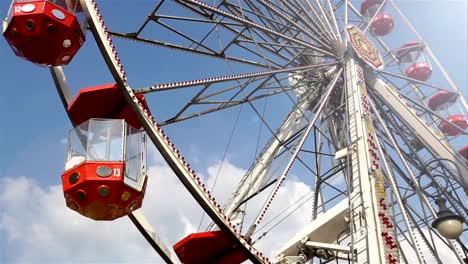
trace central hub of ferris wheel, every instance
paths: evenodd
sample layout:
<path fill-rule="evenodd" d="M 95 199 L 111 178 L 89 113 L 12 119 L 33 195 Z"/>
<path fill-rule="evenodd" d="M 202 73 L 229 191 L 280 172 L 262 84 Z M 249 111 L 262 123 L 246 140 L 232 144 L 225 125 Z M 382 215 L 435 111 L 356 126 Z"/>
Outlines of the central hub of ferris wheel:
<path fill-rule="evenodd" d="M 363 32 L 353 25 L 347 25 L 346 30 L 347 36 L 350 44 L 353 49 L 358 57 L 365 62 L 370 66 L 375 69 L 383 69 L 384 65 L 383 61 L 377 48 L 369 39 Z"/>

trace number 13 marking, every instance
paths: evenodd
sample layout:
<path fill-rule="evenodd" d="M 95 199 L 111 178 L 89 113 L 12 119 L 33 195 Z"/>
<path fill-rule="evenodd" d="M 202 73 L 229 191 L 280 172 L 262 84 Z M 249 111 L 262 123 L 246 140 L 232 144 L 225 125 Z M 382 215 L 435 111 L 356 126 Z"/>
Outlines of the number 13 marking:
<path fill-rule="evenodd" d="M 113 176 L 116 177 L 120 177 L 121 175 L 121 169 L 119 168 L 114 168 L 113 171 Z"/>

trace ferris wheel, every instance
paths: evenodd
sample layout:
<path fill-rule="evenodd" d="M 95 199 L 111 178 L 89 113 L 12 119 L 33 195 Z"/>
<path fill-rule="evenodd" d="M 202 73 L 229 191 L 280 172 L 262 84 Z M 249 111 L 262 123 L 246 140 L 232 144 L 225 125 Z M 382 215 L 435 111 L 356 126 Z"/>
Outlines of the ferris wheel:
<path fill-rule="evenodd" d="M 468 125 L 468 104 L 463 94 L 430 48 L 394 0 L 345 0 L 205 1 L 193 0 L 123 1 L 111 10 L 101 9 L 100 1 L 88 0 L 75 1 L 15 0 L 4 24 L 4 36 L 16 54 L 35 63 L 48 66 L 73 127 L 69 136 L 65 168 L 62 177 L 66 203 L 69 208 L 95 220 L 111 220 L 128 215 L 148 242 L 167 263 L 216 263 L 237 264 L 248 260 L 254 263 L 448 263 L 447 256 L 460 263 L 467 263 Z M 199 223 L 206 229 L 179 239 L 171 251 L 138 209 L 147 202 L 144 197 L 148 181 L 158 181 L 157 175 L 147 175 L 146 144 L 153 144 L 182 184 L 207 215 Z M 243 153 L 239 160 L 246 172 L 232 187 L 232 197 L 221 202 L 215 186 L 233 180 L 219 174 L 209 184 L 195 170 L 205 170 L 182 148 L 178 142 L 196 142 L 222 151 L 221 166 L 230 152 Z M 74 90 L 66 81 L 76 72 L 70 68 L 85 42 L 96 42 L 115 83 Z M 303 193 L 286 193 L 284 186 L 291 178 L 309 188 Z M 288 233 L 280 233 L 279 228 L 291 219 L 302 225 Z M 265 252 L 265 240 L 276 240 L 276 252 Z M 155 72 L 155 64 L 168 66 L 175 74 L 160 68 Z M 278 211 L 271 212 L 274 206 L 285 206 Z"/>

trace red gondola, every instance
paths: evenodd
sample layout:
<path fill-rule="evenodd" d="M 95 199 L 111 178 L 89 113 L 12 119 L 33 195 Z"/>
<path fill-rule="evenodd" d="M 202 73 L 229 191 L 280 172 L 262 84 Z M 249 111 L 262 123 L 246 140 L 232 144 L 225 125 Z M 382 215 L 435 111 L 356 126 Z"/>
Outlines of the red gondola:
<path fill-rule="evenodd" d="M 4 26 L 4 30 L 3 34 L 6 40 L 16 55 L 40 65 L 50 65 L 55 66 L 68 64 L 78 51 L 85 41 L 86 19 L 78 0 L 14 0 Z"/>
<path fill-rule="evenodd" d="M 468 146 L 466 146 L 462 148 L 457 152 L 468 161 Z"/>
<path fill-rule="evenodd" d="M 467 120 L 465 116 L 466 115 L 458 114 L 456 115 L 452 115 L 447 118 L 447 119 L 450 123 L 446 121 L 440 122 L 442 123 L 438 126 L 442 132 L 448 136 L 456 136 L 462 133 L 461 132 L 460 130 L 461 128 L 463 130 L 467 128 L 468 126 Z M 452 125 L 458 126 L 460 129 L 459 129 L 458 129 Z M 453 125 L 449 124 L 452 123 Z"/>
<path fill-rule="evenodd" d="M 174 245 L 173 247 L 176 254 L 182 263 L 187 264 L 221 263 L 226 264 L 237 264 L 242 263 L 248 259 L 247 255 L 242 251 L 240 247 L 235 247 L 235 242 L 231 239 L 222 231 L 215 231 L 213 232 L 207 232 L 197 233 L 189 235 Z"/>
<path fill-rule="evenodd" d="M 390 14 L 386 13 L 380 13 L 378 14 L 377 14 L 372 23 L 371 29 L 373 33 L 377 36 L 384 36 L 390 33 L 392 30 L 394 26 L 393 18 Z"/>
<path fill-rule="evenodd" d="M 147 179 L 146 170 L 146 143 L 144 131 L 140 130 L 141 126 L 135 115 L 127 104 L 117 86 L 110 84 L 81 90 L 69 108 L 69 114 L 74 123 L 79 124 L 71 130 L 68 139 L 68 149 L 64 172 L 62 176 L 63 189 L 67 206 L 85 216 L 95 220 L 112 220 L 124 216 L 141 207 L 145 192 Z M 143 95 L 137 95 L 144 108 L 148 111 Z"/>
<path fill-rule="evenodd" d="M 436 111 L 444 110 L 449 108 L 450 107 L 456 102 L 458 98 L 458 94 L 451 92 L 442 90 L 437 92 L 431 96 L 428 102 L 428 106 L 431 110 Z"/>
<path fill-rule="evenodd" d="M 432 67 L 426 59 L 423 53 L 425 46 L 423 43 L 417 42 L 409 42 L 402 45 L 397 51 L 396 49 L 395 54 L 398 60 L 406 70 L 407 77 L 421 81 L 425 82 L 431 77 L 432 73 Z"/>
<path fill-rule="evenodd" d="M 408 69 L 407 67 L 406 73 L 407 77 L 418 80 L 424 82 L 428 80 L 431 77 L 432 73 L 432 67 L 426 62 L 421 62 L 411 65 Z"/>

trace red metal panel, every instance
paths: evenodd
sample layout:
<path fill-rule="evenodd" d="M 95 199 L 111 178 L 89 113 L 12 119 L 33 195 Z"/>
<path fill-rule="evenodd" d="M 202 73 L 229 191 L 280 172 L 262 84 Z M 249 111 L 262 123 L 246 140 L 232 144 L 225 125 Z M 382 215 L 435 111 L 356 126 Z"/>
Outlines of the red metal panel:
<path fill-rule="evenodd" d="M 243 253 L 241 249 L 235 246 L 235 242 L 230 239 L 223 231 L 216 231 L 212 232 L 204 232 L 191 234 L 180 241 L 173 246 L 175 252 L 183 264 L 204 264 L 209 263 L 236 264 L 240 264 L 248 259 L 247 255 Z"/>
<path fill-rule="evenodd" d="M 112 220 L 124 216 L 133 211 L 141 207 L 146 187 L 146 181 L 141 192 L 135 190 L 124 184 L 123 178 L 125 170 L 125 166 L 124 162 L 84 162 L 78 166 L 68 170 L 62 174 L 62 184 L 67 206 L 72 209 L 85 216 L 95 220 Z M 101 177 L 96 174 L 96 169 L 100 166 L 110 167 L 111 173 L 108 177 Z M 99 194 L 99 189 L 104 186 L 107 187 L 109 191 L 105 197 Z M 124 192 L 128 192 L 126 196 L 123 196 Z M 78 173 L 78 179 L 76 179 L 76 173 Z"/>
<path fill-rule="evenodd" d="M 122 93 L 120 92 L 115 84 L 107 84 L 103 85 L 81 89 L 78 95 L 68 107 L 68 111 L 73 120 L 76 124 L 80 124 L 92 118 L 112 118 L 117 114 L 124 103 L 124 99 Z"/>
<path fill-rule="evenodd" d="M 124 99 L 123 95 L 116 84 L 105 84 L 103 85 L 81 89 L 78 95 L 69 106 L 68 111 L 71 117 L 75 123 L 80 124 L 92 118 L 109 118 L 124 119 L 130 125 L 138 129 L 142 127 L 136 116 Z M 149 109 L 143 95 L 139 94 L 137 97 L 149 113 Z"/>

